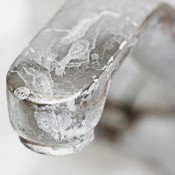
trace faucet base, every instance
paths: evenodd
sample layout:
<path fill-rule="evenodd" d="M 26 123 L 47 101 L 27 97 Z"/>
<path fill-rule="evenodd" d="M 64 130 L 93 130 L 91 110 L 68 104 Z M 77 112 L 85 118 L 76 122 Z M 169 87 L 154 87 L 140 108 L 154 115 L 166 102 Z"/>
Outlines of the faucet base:
<path fill-rule="evenodd" d="M 50 146 L 45 145 L 41 145 L 41 144 L 30 141 L 22 137 L 19 137 L 21 142 L 28 148 L 31 150 L 36 152 L 37 153 L 41 154 L 54 156 L 61 155 L 74 154 L 79 152 L 85 148 L 93 141 L 94 137 L 94 130 L 91 130 L 84 136 L 79 140 L 78 140 L 75 142 L 67 144 L 61 145 L 52 145 L 54 146 L 48 145 Z"/>

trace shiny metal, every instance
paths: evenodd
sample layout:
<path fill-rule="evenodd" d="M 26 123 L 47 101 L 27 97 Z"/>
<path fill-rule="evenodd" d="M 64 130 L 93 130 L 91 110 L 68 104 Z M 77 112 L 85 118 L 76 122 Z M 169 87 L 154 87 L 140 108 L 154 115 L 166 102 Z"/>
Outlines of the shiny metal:
<path fill-rule="evenodd" d="M 125 79 L 119 81 L 118 87 L 122 87 L 124 96 L 116 87 L 111 96 L 115 96 L 125 106 L 131 106 L 139 91 L 144 85 L 148 76 L 145 77 L 145 71 L 155 75 L 162 73 L 161 79 L 165 81 L 168 86 L 167 88 L 171 93 L 175 83 L 175 79 L 166 75 L 172 74 L 175 61 L 173 58 L 175 50 L 173 44 L 175 25 L 175 12 L 171 7 L 158 1 L 144 0 L 124 0 L 121 2 L 114 0 L 95 0 L 90 3 L 88 0 L 72 0 L 65 4 L 62 9 L 55 16 L 36 36 L 22 52 L 12 65 L 7 75 L 7 92 L 9 112 L 11 122 L 14 129 L 18 134 L 23 144 L 32 150 L 39 153 L 49 155 L 63 155 L 78 152 L 87 147 L 94 137 L 94 129 L 101 117 L 113 74 L 127 55 L 131 54 L 134 57 L 129 59 L 140 71 L 135 75 L 136 81 L 129 83 L 132 86 L 125 85 Z M 159 61 L 165 61 L 170 63 L 168 69 L 159 66 Z M 123 70 L 121 66 L 117 75 Z M 173 94 L 171 102 L 175 102 Z M 135 105 L 136 106 L 143 109 L 143 106 Z M 125 74 L 126 77 L 130 77 L 130 75 Z M 133 69 L 129 65 L 128 69 Z M 164 59 L 166 56 L 169 60 Z M 172 107 L 168 104 L 168 108 Z"/>

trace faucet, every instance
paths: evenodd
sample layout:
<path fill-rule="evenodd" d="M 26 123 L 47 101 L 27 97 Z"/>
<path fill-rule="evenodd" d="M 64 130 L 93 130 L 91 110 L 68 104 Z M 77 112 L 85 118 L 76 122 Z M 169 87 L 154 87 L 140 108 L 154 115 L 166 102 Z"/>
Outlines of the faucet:
<path fill-rule="evenodd" d="M 128 55 L 132 55 L 132 61 L 139 65 L 141 71 L 148 70 L 156 75 L 158 74 L 168 87 L 167 88 L 172 89 L 175 81 L 168 75 L 172 73 L 173 67 L 173 57 L 174 53 L 172 37 L 174 39 L 175 12 L 169 5 L 163 4 L 159 1 L 145 0 L 124 0 L 120 1 L 112 0 L 95 0 L 91 1 L 85 0 L 70 0 L 62 8 L 40 31 L 22 52 L 13 63 L 7 74 L 7 90 L 8 108 L 10 119 L 12 126 L 19 136 L 22 143 L 30 149 L 38 153 L 48 155 L 65 155 L 79 152 L 88 146 L 94 140 L 94 130 L 102 115 L 108 92 L 110 87 L 113 74 L 119 75 L 120 70 Z M 124 102 L 128 105 L 132 104 L 132 100 L 137 94 L 137 85 L 141 83 L 139 79 L 131 86 L 126 86 L 127 91 L 124 94 Z M 159 62 L 169 62 L 163 58 L 172 59 L 167 71 L 164 67 L 160 66 Z M 160 53 L 152 47 L 158 48 Z M 116 83 L 115 86 L 122 85 Z M 165 45 L 167 49 L 164 49 Z"/>

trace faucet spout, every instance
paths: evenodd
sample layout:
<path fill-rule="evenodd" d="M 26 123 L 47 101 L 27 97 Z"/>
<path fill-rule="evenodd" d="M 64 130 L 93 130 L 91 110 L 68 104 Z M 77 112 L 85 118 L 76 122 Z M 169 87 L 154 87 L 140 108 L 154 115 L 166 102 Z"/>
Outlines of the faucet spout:
<path fill-rule="evenodd" d="M 121 2 L 114 0 L 95 0 L 91 3 L 87 0 L 71 0 L 66 3 L 61 10 L 36 36 L 22 52 L 12 65 L 7 75 L 7 90 L 8 106 L 11 124 L 20 137 L 20 139 L 25 146 L 34 151 L 42 154 L 51 155 L 64 155 L 78 152 L 89 145 L 92 141 L 94 137 L 94 129 L 100 120 L 104 107 L 111 81 L 112 76 L 123 60 L 137 42 L 141 34 L 151 21 L 165 15 L 169 14 L 174 20 L 174 12 L 168 5 L 162 5 L 157 8 L 159 2 L 150 0 L 148 1 L 141 0 L 137 1 L 125 0 Z"/>

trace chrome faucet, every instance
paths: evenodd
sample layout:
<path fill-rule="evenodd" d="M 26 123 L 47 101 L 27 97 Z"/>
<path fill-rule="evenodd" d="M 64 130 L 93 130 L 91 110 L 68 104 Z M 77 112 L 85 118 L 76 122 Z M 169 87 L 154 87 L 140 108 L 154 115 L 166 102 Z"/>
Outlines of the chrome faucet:
<path fill-rule="evenodd" d="M 101 118 L 113 74 L 117 70 L 119 75 L 123 68 L 118 69 L 121 63 L 125 64 L 125 59 L 129 54 L 133 56 L 130 61 L 137 65 L 143 73 L 146 69 L 150 73 L 158 74 L 164 82 L 168 85 L 167 89 L 173 89 L 175 83 L 175 79 L 169 76 L 174 69 L 174 65 L 173 57 L 175 50 L 172 43 L 175 35 L 175 12 L 171 7 L 158 1 L 146 0 L 124 0 L 120 1 L 112 0 L 94 0 L 91 2 L 87 0 L 70 0 L 62 8 L 38 34 L 34 38 L 13 63 L 7 75 L 7 90 L 8 106 L 11 124 L 25 146 L 34 151 L 42 154 L 51 155 L 64 155 L 79 152 L 90 144 L 94 137 L 94 129 Z M 126 106 L 130 106 L 137 95 L 139 86 L 144 84 L 145 77 L 144 76 L 129 84 L 133 86 L 126 85 L 125 88 L 122 103 Z M 160 61 L 169 63 L 168 69 L 159 65 Z M 117 94 L 117 88 L 113 95 L 120 99 L 121 93 Z M 120 83 L 114 85 L 119 87 L 126 82 L 124 80 Z M 164 50 L 165 45 L 168 49 Z M 138 73 L 138 77 L 142 75 Z"/>

